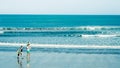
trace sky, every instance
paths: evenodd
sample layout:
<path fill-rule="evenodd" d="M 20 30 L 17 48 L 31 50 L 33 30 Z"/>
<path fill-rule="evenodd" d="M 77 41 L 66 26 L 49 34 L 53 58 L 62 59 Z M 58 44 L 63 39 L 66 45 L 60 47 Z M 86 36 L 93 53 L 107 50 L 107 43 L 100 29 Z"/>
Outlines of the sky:
<path fill-rule="evenodd" d="M 108 15 L 120 15 L 120 0 L 0 0 L 0 14 L 95 14 L 99 15 L 100 14 L 105 15 L 103 14 Z"/>

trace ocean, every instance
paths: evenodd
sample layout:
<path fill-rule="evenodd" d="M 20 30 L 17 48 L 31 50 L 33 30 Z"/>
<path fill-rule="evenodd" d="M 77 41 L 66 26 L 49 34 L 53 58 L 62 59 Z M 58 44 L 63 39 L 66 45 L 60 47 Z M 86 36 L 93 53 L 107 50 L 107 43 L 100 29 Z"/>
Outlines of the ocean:
<path fill-rule="evenodd" d="M 20 43 L 25 43 L 29 41 L 33 43 L 46 44 L 65 44 L 86 45 L 112 45 L 116 46 L 120 45 L 120 24 L 120 15 L 0 15 L 0 42 Z M 52 41 L 49 41 L 50 40 Z"/>
<path fill-rule="evenodd" d="M 7 15 L 1 14 L 0 17 L 0 56 L 4 57 L 0 57 L 1 61 L 0 62 L 0 66 L 1 64 L 2 68 L 6 68 L 10 67 L 15 68 L 19 67 L 23 68 L 27 65 L 27 68 L 36 68 L 40 67 L 45 68 L 76 68 L 80 67 L 85 68 L 113 68 L 119 68 L 120 66 L 119 58 L 120 56 L 120 15 L 16 15 L 9 14 Z M 16 55 L 16 51 L 19 47 L 18 44 L 27 44 L 27 42 L 30 42 L 32 46 L 31 53 L 31 60 L 29 66 L 26 62 L 26 59 L 20 60 L 23 62 L 16 64 L 15 63 L 17 62 Z M 6 63 L 9 66 L 4 66 L 3 62 L 9 62 L 12 61 L 10 64 Z M 26 49 L 24 46 L 24 56 L 26 56 Z M 9 58 L 8 56 L 7 54 L 9 54 Z"/>
<path fill-rule="evenodd" d="M 10 14 L 6 15 L 2 14 L 1 16 L 0 14 L 0 27 L 75 27 L 79 26 L 77 27 L 82 26 L 118 26 L 120 25 L 119 21 L 120 23 L 120 15 L 16 15 L 18 14 L 14 15 Z"/>

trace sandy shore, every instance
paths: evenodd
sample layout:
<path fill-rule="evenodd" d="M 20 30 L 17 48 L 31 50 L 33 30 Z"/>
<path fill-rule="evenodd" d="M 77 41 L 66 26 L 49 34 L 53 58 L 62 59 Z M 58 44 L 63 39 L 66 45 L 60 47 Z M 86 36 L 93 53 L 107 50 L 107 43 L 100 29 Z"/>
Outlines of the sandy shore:
<path fill-rule="evenodd" d="M 19 59 L 19 62 L 18 59 L 15 57 L 17 57 L 16 52 L 5 52 L 1 51 L 3 52 L 0 51 L 0 67 L 3 68 L 39 68 L 37 67 L 44 68 L 81 68 L 79 67 L 86 68 L 102 68 L 100 67 L 105 68 L 120 68 L 120 61 L 119 63 L 120 59 L 119 60 L 120 56 L 120 55 L 104 54 L 81 54 L 65 53 L 55 53 L 51 52 L 53 53 L 37 52 L 31 52 L 30 58 L 29 60 L 29 64 L 27 59 L 26 56 L 26 52 L 23 53 L 23 55 L 24 59 Z"/>

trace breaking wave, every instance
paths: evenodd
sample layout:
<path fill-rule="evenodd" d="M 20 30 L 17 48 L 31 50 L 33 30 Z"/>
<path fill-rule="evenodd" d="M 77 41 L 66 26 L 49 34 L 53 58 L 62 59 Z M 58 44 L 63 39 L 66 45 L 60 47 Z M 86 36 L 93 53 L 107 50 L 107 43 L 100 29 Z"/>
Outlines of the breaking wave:
<path fill-rule="evenodd" d="M 51 36 L 64 37 L 120 37 L 120 26 L 82 26 L 78 27 L 50 27 L 44 28 L 46 27 L 42 28 L 33 28 L 29 27 L 27 28 L 23 28 L 7 27 L 1 27 L 0 30 L 0 37 L 13 36 L 11 37 L 16 36 L 46 36 L 53 37 Z"/>
<path fill-rule="evenodd" d="M 31 52 L 37 52 L 35 51 L 40 52 L 50 52 L 65 53 L 80 53 L 95 54 L 120 54 L 120 46 L 111 46 L 103 45 L 105 46 L 95 45 L 58 45 L 52 44 L 54 45 L 50 44 L 31 44 L 32 50 L 31 48 Z M 26 46 L 26 44 L 24 43 L 0 43 L 0 51 L 5 51 L 3 52 L 7 51 L 11 52 L 12 50 L 12 52 L 17 50 L 20 45 Z M 24 50 L 25 52 L 25 48 L 24 46 Z"/>
<path fill-rule="evenodd" d="M 120 26 L 81 26 L 79 27 L 28 27 L 24 28 L 18 27 L 1 27 L 0 30 L 8 31 L 12 30 L 10 31 L 18 31 L 16 30 L 23 31 L 27 31 L 25 30 L 30 31 L 30 30 L 33 31 L 31 30 L 38 31 L 50 31 L 48 30 L 53 31 L 62 30 L 60 31 L 65 30 L 120 30 Z"/>

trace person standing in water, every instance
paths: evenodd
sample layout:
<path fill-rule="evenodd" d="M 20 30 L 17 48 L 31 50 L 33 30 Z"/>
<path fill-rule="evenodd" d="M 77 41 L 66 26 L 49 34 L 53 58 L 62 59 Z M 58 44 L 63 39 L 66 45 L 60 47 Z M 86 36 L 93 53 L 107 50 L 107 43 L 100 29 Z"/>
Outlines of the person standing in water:
<path fill-rule="evenodd" d="M 17 57 L 20 57 L 21 56 L 22 58 L 23 46 L 21 46 L 17 51 Z"/>
<path fill-rule="evenodd" d="M 26 48 L 27 50 L 27 68 L 30 68 L 30 52 L 31 46 L 30 48 L 30 44 L 29 41 Z"/>
<path fill-rule="evenodd" d="M 30 43 L 28 42 L 27 46 L 26 50 L 27 48 L 27 54 L 30 54 L 30 48 L 31 50 Z"/>
<path fill-rule="evenodd" d="M 22 55 L 23 50 L 23 46 L 21 45 L 19 49 L 18 47 L 17 54 L 17 61 L 20 67 L 21 68 L 23 68 L 22 63 L 23 56 L 22 58 L 23 53 Z"/>
<path fill-rule="evenodd" d="M 30 51 L 31 48 L 30 45 L 29 41 L 26 48 L 27 52 L 27 57 L 29 60 L 30 56 Z"/>

